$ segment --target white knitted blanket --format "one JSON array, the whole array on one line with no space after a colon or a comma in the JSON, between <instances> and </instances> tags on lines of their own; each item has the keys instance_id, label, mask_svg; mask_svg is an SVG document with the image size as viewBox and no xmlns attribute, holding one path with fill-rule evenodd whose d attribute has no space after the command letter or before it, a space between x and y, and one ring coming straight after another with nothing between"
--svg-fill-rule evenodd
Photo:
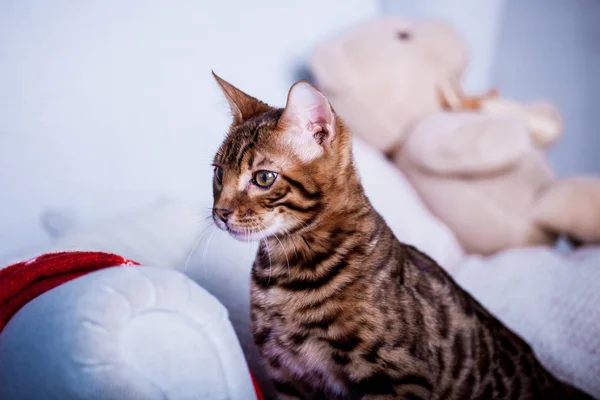
<instances>
[{"instance_id":1,"label":"white knitted blanket","mask_svg":"<svg viewBox=\"0 0 600 400\"><path fill-rule=\"evenodd\" d=\"M521 335L532 347L542 363L559 377L569 381L596 397L600 398L600 247L587 247L565 255L548 248L531 248L507 251L493 257L467 257L453 276L460 284L508 326Z\"/></svg>"}]
</instances>

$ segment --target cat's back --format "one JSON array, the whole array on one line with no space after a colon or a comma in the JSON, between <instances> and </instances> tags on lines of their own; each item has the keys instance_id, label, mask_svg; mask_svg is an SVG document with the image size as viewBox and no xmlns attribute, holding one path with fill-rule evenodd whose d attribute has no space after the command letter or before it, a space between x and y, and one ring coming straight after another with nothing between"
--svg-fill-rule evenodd
<instances>
[{"instance_id":1,"label":"cat's back","mask_svg":"<svg viewBox=\"0 0 600 400\"><path fill-rule=\"evenodd\" d=\"M412 312L423 314L422 323L417 331L420 339L427 342L427 352L432 375L437 377L432 398L457 399L469 398L474 399L498 398L533 399L592 399L589 395L557 379L540 363L530 346L519 336L507 327L464 290L432 259L414 247L398 242L402 255L398 261L404 265L413 297L419 299L415 304L421 305Z\"/></svg>"}]
</instances>

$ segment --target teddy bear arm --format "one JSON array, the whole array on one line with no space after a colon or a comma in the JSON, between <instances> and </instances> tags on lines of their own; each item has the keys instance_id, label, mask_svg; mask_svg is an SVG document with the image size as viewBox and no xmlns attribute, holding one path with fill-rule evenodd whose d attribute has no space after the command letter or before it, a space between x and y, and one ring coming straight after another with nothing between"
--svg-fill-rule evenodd
<instances>
[{"instance_id":1,"label":"teddy bear arm","mask_svg":"<svg viewBox=\"0 0 600 400\"><path fill-rule=\"evenodd\" d=\"M499 98L499 94L497 88L491 88L486 92L480 95L466 95L459 85L454 84L447 80L443 80L438 86L438 93L443 110L453 111L476 110L480 110L487 100Z\"/></svg>"},{"instance_id":2,"label":"teddy bear arm","mask_svg":"<svg viewBox=\"0 0 600 400\"><path fill-rule=\"evenodd\" d=\"M511 118L492 118L475 113L464 112L458 113L443 112L428 117L416 126L406 142L405 150L412 162L423 169L431 173L448 176L455 175L470 175L487 174L508 168L518 162L532 147L526 127L518 120Z\"/></svg>"},{"instance_id":3,"label":"teddy bear arm","mask_svg":"<svg viewBox=\"0 0 600 400\"><path fill-rule=\"evenodd\" d=\"M561 136L562 132L562 120L558 109L550 103L540 101L526 105L523 105L516 101L499 97L490 97L481 103L481 110L484 114L500 116L503 115L510 115L521 118L526 124L533 140L540 148L547 148Z\"/></svg>"}]
</instances>

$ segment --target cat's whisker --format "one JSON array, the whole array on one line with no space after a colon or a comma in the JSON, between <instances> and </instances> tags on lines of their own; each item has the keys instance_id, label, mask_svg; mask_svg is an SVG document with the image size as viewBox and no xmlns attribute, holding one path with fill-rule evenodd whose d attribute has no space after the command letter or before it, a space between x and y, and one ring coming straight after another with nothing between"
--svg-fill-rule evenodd
<instances>
[{"instance_id":1,"label":"cat's whisker","mask_svg":"<svg viewBox=\"0 0 600 400\"><path fill-rule=\"evenodd\" d=\"M208 221L208 220L212 220L212 215L207 215L209 216L206 216L199 221L198 222L198 223L202 223Z\"/></svg>"},{"instance_id":2,"label":"cat's whisker","mask_svg":"<svg viewBox=\"0 0 600 400\"><path fill-rule=\"evenodd\" d=\"M245 238L247 255L250 256L251 256L251 245L249 239L250 233L253 228L252 227L248 228L249 227L245 228L244 227L245 234Z\"/></svg>"},{"instance_id":3,"label":"cat's whisker","mask_svg":"<svg viewBox=\"0 0 600 400\"><path fill-rule=\"evenodd\" d=\"M201 240L206 234L211 226L215 226L211 224L205 227L199 234L192 247L184 265L183 272L187 272L187 269L192 257L199 245L201 241ZM204 221L200 221L202 222L206 221L206 218Z\"/></svg>"},{"instance_id":4,"label":"cat's whisker","mask_svg":"<svg viewBox=\"0 0 600 400\"><path fill-rule=\"evenodd\" d=\"M287 253L287 252L284 247L281 241L277 236L275 233L274 235L279 242L285 255L288 269L288 278L289 278L291 274L290 271L290 266L289 259Z\"/></svg>"},{"instance_id":5,"label":"cat's whisker","mask_svg":"<svg viewBox=\"0 0 600 400\"><path fill-rule=\"evenodd\" d=\"M194 243L194 245L192 247L184 265L183 272L186 273L187 271L187 269L192 257L196 250L198 246L203 235L202 233L198 235L198 237Z\"/></svg>"},{"instance_id":6,"label":"cat's whisker","mask_svg":"<svg viewBox=\"0 0 600 400\"><path fill-rule=\"evenodd\" d=\"M298 258L298 254L296 245L294 240L292 239L290 239L291 243L292 243L295 254L296 259ZM285 231L286 236L290 237L291 236L289 230L285 228L283 228L284 233Z\"/></svg>"},{"instance_id":7,"label":"cat's whisker","mask_svg":"<svg viewBox=\"0 0 600 400\"><path fill-rule=\"evenodd\" d=\"M220 230L214 225L213 224L213 229L211 234L208 239L204 248L202 259L202 265L204 266L203 268L206 272L206 259L211 240Z\"/></svg>"},{"instance_id":8,"label":"cat's whisker","mask_svg":"<svg viewBox=\"0 0 600 400\"><path fill-rule=\"evenodd\" d=\"M258 231L261 235L265 244L266 247L269 260L269 275L268 284L270 284L272 273L272 262L270 250L266 236L261 228Z\"/></svg>"},{"instance_id":9,"label":"cat's whisker","mask_svg":"<svg viewBox=\"0 0 600 400\"><path fill-rule=\"evenodd\" d=\"M198 223L202 223L207 221L210 220L212 221L213 217L213 213L212 208L205 208L207 209L202 209L198 211L198 215L200 219L198 222Z\"/></svg>"},{"instance_id":10,"label":"cat's whisker","mask_svg":"<svg viewBox=\"0 0 600 400\"><path fill-rule=\"evenodd\" d=\"M290 266L288 257L287 252L281 241L278 237L276 233L273 234L273 235L279 243L285 256L287 264L288 270L288 278L290 275ZM263 224L259 222L262 225L266 230L266 226Z\"/></svg>"},{"instance_id":11,"label":"cat's whisker","mask_svg":"<svg viewBox=\"0 0 600 400\"><path fill-rule=\"evenodd\" d=\"M309 228L309 227L307 223L303 221L298 217L292 214L289 215L297 222L301 225L304 225L308 230Z\"/></svg>"},{"instance_id":12,"label":"cat's whisker","mask_svg":"<svg viewBox=\"0 0 600 400\"><path fill-rule=\"evenodd\" d=\"M251 241L247 239L246 244L247 242L247 247L248 255L251 259L253 255L253 246ZM248 228L248 236L250 236L250 233L255 230L256 230L257 226L255 223L252 227ZM254 255L255 257L255 254Z\"/></svg>"}]
</instances>

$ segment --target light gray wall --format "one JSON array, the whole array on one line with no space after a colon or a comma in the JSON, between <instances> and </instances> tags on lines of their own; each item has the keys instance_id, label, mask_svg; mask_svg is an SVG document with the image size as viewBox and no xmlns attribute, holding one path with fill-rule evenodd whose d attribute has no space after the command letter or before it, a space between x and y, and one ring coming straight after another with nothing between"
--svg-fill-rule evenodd
<instances>
[{"instance_id":1,"label":"light gray wall","mask_svg":"<svg viewBox=\"0 0 600 400\"><path fill-rule=\"evenodd\" d=\"M509 0L506 4L493 76L493 80L505 95L524 100L540 97L548 98L560 108L565 124L564 135L550 151L550 160L559 175L564 176L585 173L600 173L600 72L600 0Z\"/></svg>"}]
</instances>

